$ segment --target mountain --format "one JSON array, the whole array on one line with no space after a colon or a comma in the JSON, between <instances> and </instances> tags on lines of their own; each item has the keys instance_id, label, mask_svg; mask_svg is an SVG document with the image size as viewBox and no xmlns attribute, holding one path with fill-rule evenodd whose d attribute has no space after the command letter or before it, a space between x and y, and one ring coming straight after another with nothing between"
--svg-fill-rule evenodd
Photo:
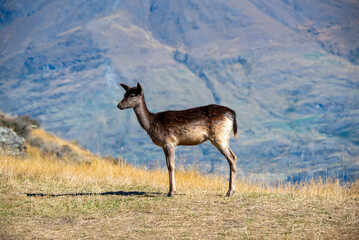
<instances>
[{"instance_id":1,"label":"mountain","mask_svg":"<svg viewBox=\"0 0 359 240\"><path fill-rule=\"evenodd\" d=\"M359 170L359 2L352 0L300 0L241 0L216 1L202 0L181 1L153 0L76 1L62 0L12 1L0 1L0 110L11 115L29 115L41 121L44 128L64 138L76 140L92 152L104 155L120 155L137 164L152 164L157 161L164 165L163 151L155 146L140 126L132 110L120 111L115 107L125 93L119 84L124 83L133 86L138 82L142 84L149 109L154 112L171 109L177 110L214 103L228 106L236 111L239 130L239 140L231 139L232 149L239 158L239 177L268 182L302 180L313 176L336 177L348 180L358 177ZM228 165L219 152L208 142L200 146L178 148L176 161L180 164L197 163L204 172L228 173Z\"/></svg>"}]
</instances>

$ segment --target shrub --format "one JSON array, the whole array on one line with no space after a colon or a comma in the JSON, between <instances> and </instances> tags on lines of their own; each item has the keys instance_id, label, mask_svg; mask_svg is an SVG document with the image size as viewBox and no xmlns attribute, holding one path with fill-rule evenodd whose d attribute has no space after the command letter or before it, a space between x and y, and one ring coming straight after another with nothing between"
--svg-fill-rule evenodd
<instances>
[{"instance_id":1,"label":"shrub","mask_svg":"<svg viewBox=\"0 0 359 240\"><path fill-rule=\"evenodd\" d=\"M14 131L20 136L27 138L32 128L36 128L40 127L41 123L39 121L32 118L28 115L19 116L15 117L11 117L0 112L0 126L1 126L12 129Z\"/></svg>"}]
</instances>

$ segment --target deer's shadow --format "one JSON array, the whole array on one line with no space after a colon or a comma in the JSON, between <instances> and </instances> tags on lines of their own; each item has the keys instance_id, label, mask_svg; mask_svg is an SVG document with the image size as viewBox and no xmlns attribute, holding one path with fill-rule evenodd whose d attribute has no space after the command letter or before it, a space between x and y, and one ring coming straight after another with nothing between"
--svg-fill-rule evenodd
<instances>
[{"instance_id":1,"label":"deer's shadow","mask_svg":"<svg viewBox=\"0 0 359 240\"><path fill-rule=\"evenodd\" d=\"M108 195L127 196L135 196L154 197L163 195L162 193L154 192L131 191L107 191L109 192L92 193L88 192L76 193L68 193L58 194L38 193L27 193L25 194L29 197L52 197L71 196L89 196L100 195L104 196Z\"/></svg>"}]
</instances>

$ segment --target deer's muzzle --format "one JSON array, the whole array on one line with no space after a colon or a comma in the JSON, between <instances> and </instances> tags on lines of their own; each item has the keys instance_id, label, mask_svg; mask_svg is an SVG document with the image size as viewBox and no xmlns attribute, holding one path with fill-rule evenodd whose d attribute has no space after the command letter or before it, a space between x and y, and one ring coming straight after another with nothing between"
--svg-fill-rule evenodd
<instances>
[{"instance_id":1,"label":"deer's muzzle","mask_svg":"<svg viewBox=\"0 0 359 240\"><path fill-rule=\"evenodd\" d=\"M116 106L121 110L125 109L126 108L122 106L121 102Z\"/></svg>"}]
</instances>

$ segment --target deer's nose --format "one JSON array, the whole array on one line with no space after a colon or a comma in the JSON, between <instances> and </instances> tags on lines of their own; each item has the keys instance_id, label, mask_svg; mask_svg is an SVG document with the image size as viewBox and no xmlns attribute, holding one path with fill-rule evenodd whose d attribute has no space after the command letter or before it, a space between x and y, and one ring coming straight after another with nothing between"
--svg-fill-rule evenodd
<instances>
[{"instance_id":1,"label":"deer's nose","mask_svg":"<svg viewBox=\"0 0 359 240\"><path fill-rule=\"evenodd\" d=\"M117 106L120 110L123 110L124 109L123 105L122 107L120 102Z\"/></svg>"}]
</instances>

